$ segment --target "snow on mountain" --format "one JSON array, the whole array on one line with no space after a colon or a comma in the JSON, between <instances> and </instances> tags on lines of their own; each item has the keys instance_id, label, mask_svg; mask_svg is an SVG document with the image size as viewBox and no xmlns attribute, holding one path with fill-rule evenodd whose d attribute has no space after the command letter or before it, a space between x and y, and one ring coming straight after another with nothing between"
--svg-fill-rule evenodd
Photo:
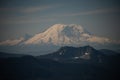
<instances>
[{"instance_id":1,"label":"snow on mountain","mask_svg":"<svg viewBox=\"0 0 120 80\"><path fill-rule=\"evenodd\" d=\"M25 44L39 44L43 43L47 44L60 45L74 45L81 44L83 42L95 42L102 43L107 42L110 40L107 38L99 37L92 35L85 30L82 26L74 24L67 25L63 24L56 24L54 25L45 31L45 32L37 34L31 38L26 41L25 40Z\"/></svg>"},{"instance_id":2,"label":"snow on mountain","mask_svg":"<svg viewBox=\"0 0 120 80\"><path fill-rule=\"evenodd\" d=\"M9 40L7 40L0 42L0 45L10 45L12 46L21 44L26 45L48 45L63 46L75 46L86 45L95 43L99 44L110 43L112 42L115 43L117 42L118 44L118 41L114 40L111 40L105 37L101 37L90 34L87 30L82 27L82 26L74 24L67 25L63 24L56 24L52 26L45 31L41 33L37 34L33 36L31 36L27 35L19 39Z\"/></svg>"},{"instance_id":3,"label":"snow on mountain","mask_svg":"<svg viewBox=\"0 0 120 80\"><path fill-rule=\"evenodd\" d=\"M32 44L47 43L51 43L55 45L62 44L68 44L75 43L80 41L80 34L82 33L83 35L84 31L84 30L81 26L77 25L67 25L61 24L58 24L54 25L50 28L44 32L36 35L24 43L27 44Z\"/></svg>"},{"instance_id":4,"label":"snow on mountain","mask_svg":"<svg viewBox=\"0 0 120 80\"><path fill-rule=\"evenodd\" d=\"M27 34L24 36L18 39L12 39L12 40L10 39L3 41L0 42L0 51L5 52L7 51L8 52L25 53L28 54L26 53L34 55L45 54L55 51L61 47L62 46L76 46L74 47L89 45L93 46L97 48L106 48L113 49L113 45L114 43L116 47L116 43L119 47L120 41L112 40L105 37L101 37L91 34L85 29L82 26L74 24L67 25L63 24L56 24L52 26L45 31L41 33L37 34L33 36ZM89 59L89 55L83 55L85 56L81 56L84 58ZM65 53L59 53L59 55L63 55ZM115 46L114 48L116 48Z\"/></svg>"}]
</instances>

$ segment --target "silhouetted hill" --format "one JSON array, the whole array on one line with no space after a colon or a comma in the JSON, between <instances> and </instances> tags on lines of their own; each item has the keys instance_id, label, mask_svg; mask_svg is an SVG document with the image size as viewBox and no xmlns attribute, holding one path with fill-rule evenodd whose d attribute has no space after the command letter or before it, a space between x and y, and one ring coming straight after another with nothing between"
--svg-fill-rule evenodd
<instances>
[{"instance_id":1,"label":"silhouetted hill","mask_svg":"<svg viewBox=\"0 0 120 80\"><path fill-rule=\"evenodd\" d=\"M78 47L70 47L66 46L61 48L57 51L49 54L35 57L34 56L26 55L19 57L0 57L0 80L119 80L120 69L119 61L120 63L120 54L118 53L116 53L110 50L97 50L90 46ZM1 55L5 55L4 53L2 54L0 54ZM112 54L113 55L108 55L108 54ZM13 53L12 55L14 55Z\"/></svg>"},{"instance_id":2,"label":"silhouetted hill","mask_svg":"<svg viewBox=\"0 0 120 80\"><path fill-rule=\"evenodd\" d=\"M37 59L32 56L24 56L22 57L14 57L10 58L12 57L8 58L0 59L0 66L1 64L0 71L0 80L34 80L40 78L40 80L46 78L47 78L52 75L51 74L49 71L50 70L44 69L44 65L40 65L40 64L37 60Z\"/></svg>"},{"instance_id":3,"label":"silhouetted hill","mask_svg":"<svg viewBox=\"0 0 120 80\"><path fill-rule=\"evenodd\" d=\"M103 62L104 59L105 61L106 56L107 55L103 54L104 53L100 51L95 49L94 48L90 46L78 47L73 47L65 46L67 47L63 47L58 50L58 51L45 55L39 56L39 58L42 58L51 59L62 62L86 62L84 61L89 62L95 62L99 63Z\"/></svg>"},{"instance_id":4,"label":"silhouetted hill","mask_svg":"<svg viewBox=\"0 0 120 80\"><path fill-rule=\"evenodd\" d=\"M4 58L15 57L21 57L26 55L23 54L18 54L12 53L0 52L0 58Z\"/></svg>"},{"instance_id":5,"label":"silhouetted hill","mask_svg":"<svg viewBox=\"0 0 120 80\"><path fill-rule=\"evenodd\" d=\"M115 55L120 53L110 50L106 49L100 49L102 50L98 50L100 51L106 55Z\"/></svg>"}]
</instances>

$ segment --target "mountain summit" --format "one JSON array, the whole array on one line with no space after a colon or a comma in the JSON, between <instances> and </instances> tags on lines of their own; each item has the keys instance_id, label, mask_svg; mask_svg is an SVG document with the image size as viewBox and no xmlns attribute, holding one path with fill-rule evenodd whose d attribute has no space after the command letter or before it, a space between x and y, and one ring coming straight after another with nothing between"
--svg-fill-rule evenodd
<instances>
[{"instance_id":1,"label":"mountain summit","mask_svg":"<svg viewBox=\"0 0 120 80\"><path fill-rule=\"evenodd\" d=\"M81 41L85 41L92 36L84 29L84 28L79 25L73 24L68 25L62 24L56 24L54 25L42 33L37 34L25 42L25 44L37 44L44 43L56 45L75 45L81 42Z\"/></svg>"},{"instance_id":2,"label":"mountain summit","mask_svg":"<svg viewBox=\"0 0 120 80\"><path fill-rule=\"evenodd\" d=\"M12 46L21 44L28 45L46 45L50 44L48 45L63 46L78 46L89 45L95 43L99 44L110 43L116 43L116 40L112 40L108 38L104 37L101 37L91 34L85 29L81 26L80 25L72 24L68 25L62 24L56 24L52 26L45 31L41 33L39 33L33 36L30 36L23 37L19 39L9 40L10 39L0 42L0 45L14 45ZM25 38L27 37L27 39ZM119 44L119 41L118 42Z\"/></svg>"},{"instance_id":3,"label":"mountain summit","mask_svg":"<svg viewBox=\"0 0 120 80\"><path fill-rule=\"evenodd\" d=\"M70 25L62 24L56 24L52 26L43 32L41 33L39 33L33 36L27 35L21 38L17 39L10 40L10 39L0 42L1 51L5 51L9 49L10 51L8 52L25 52L23 53L31 52L35 54L39 54L39 52L42 54L55 51L59 48L63 46L71 46L75 47L89 45L100 48L106 47L109 43L113 43L112 44L116 43L116 41L117 40L112 40L108 38L104 37L100 37L96 35L94 35L90 33L85 29L81 26L76 24L68 24ZM119 41L117 42L118 44L119 42ZM102 45L105 44L107 45Z\"/></svg>"}]
</instances>

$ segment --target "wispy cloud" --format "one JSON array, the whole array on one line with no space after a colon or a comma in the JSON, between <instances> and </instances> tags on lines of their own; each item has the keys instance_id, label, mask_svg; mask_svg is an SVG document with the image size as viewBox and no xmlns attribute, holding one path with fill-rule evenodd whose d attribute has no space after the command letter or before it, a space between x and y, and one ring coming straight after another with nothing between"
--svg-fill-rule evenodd
<instances>
[{"instance_id":1,"label":"wispy cloud","mask_svg":"<svg viewBox=\"0 0 120 80\"><path fill-rule=\"evenodd\" d=\"M48 21L52 21L55 19L51 18L41 15L36 15L33 13L40 13L45 10L47 10L61 6L62 5L57 4L59 5L48 5L40 6L42 5L38 6L32 6L22 7L18 7L14 8L16 7L12 8L0 8L0 12L3 14L0 14L0 24L25 24L28 23L26 24L31 23L38 23Z\"/></svg>"},{"instance_id":2,"label":"wispy cloud","mask_svg":"<svg viewBox=\"0 0 120 80\"><path fill-rule=\"evenodd\" d=\"M111 42L110 39L109 39L105 37L92 36L91 37L87 39L87 41L92 42L104 44L105 43L110 43Z\"/></svg>"},{"instance_id":3,"label":"wispy cloud","mask_svg":"<svg viewBox=\"0 0 120 80\"><path fill-rule=\"evenodd\" d=\"M8 8L8 7L6 8L2 7L4 8L0 8L0 12L10 12L11 11L23 13L32 13L45 10L52 8L57 8L55 7L61 6L59 4L57 5L48 5L40 6L42 5L38 6L31 6L21 7L23 6L19 7L14 7Z\"/></svg>"},{"instance_id":4,"label":"wispy cloud","mask_svg":"<svg viewBox=\"0 0 120 80\"><path fill-rule=\"evenodd\" d=\"M68 17L81 16L82 16L86 15L84 16L89 15L101 14L105 14L108 13L106 14L113 13L120 13L120 9L118 8L108 8L104 9L99 9L93 10L83 11L79 11L70 13L58 14L60 15L56 14L55 14L52 16L59 17L65 17L63 16Z\"/></svg>"},{"instance_id":5,"label":"wispy cloud","mask_svg":"<svg viewBox=\"0 0 120 80\"><path fill-rule=\"evenodd\" d=\"M47 10L58 6L62 6L61 5L57 5L51 6L53 5L50 5L46 6L37 6L27 7L23 8L25 7L13 8L0 8L0 11L9 11L7 12L12 11L16 11L16 12L24 14L25 15L20 16L22 15L13 15L11 18L10 14L7 18L3 18L5 17L3 16L0 17L4 17L0 19L0 24L19 24L38 23L43 22L54 21L59 18L62 17L70 17L79 16L90 15L99 14L114 13L120 12L120 10L117 8L100 9L89 11L81 11L74 13L66 13L68 12L64 13L58 13L43 15L36 15L33 13L41 12L45 10Z\"/></svg>"},{"instance_id":6,"label":"wispy cloud","mask_svg":"<svg viewBox=\"0 0 120 80\"><path fill-rule=\"evenodd\" d=\"M32 7L28 7L20 10L21 12L26 13L32 13L44 10L52 8L54 6L34 6Z\"/></svg>"},{"instance_id":7,"label":"wispy cloud","mask_svg":"<svg viewBox=\"0 0 120 80\"><path fill-rule=\"evenodd\" d=\"M6 19L0 19L0 24L33 24L45 22L55 21L55 19L53 18L44 18L40 16L38 17L32 17L26 16L22 16L20 17L14 17Z\"/></svg>"},{"instance_id":8,"label":"wispy cloud","mask_svg":"<svg viewBox=\"0 0 120 80\"><path fill-rule=\"evenodd\" d=\"M14 11L18 9L15 8L0 8L0 10L1 12L6 11Z\"/></svg>"},{"instance_id":9,"label":"wispy cloud","mask_svg":"<svg viewBox=\"0 0 120 80\"><path fill-rule=\"evenodd\" d=\"M25 39L23 38L19 38L21 39L9 40L8 40L0 42L0 45L10 45L11 46L16 45L23 41Z\"/></svg>"},{"instance_id":10,"label":"wispy cloud","mask_svg":"<svg viewBox=\"0 0 120 80\"><path fill-rule=\"evenodd\" d=\"M75 16L88 15L101 14L109 13L113 13L120 12L120 9L116 8L110 8L106 9L99 9L88 11L83 11L85 12L82 11L74 13L66 14L62 15L65 16Z\"/></svg>"},{"instance_id":11,"label":"wispy cloud","mask_svg":"<svg viewBox=\"0 0 120 80\"><path fill-rule=\"evenodd\" d=\"M94 36L89 37L86 41L94 43L104 44L108 43L106 44L120 44L120 40L116 40L110 39L106 37L101 37L93 35Z\"/></svg>"}]
</instances>

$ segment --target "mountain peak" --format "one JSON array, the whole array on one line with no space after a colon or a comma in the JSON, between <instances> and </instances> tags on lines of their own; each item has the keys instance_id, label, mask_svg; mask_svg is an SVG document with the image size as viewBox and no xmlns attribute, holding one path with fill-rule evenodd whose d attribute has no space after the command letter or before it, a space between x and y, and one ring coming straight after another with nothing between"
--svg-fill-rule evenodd
<instances>
[{"instance_id":1,"label":"mountain peak","mask_svg":"<svg viewBox=\"0 0 120 80\"><path fill-rule=\"evenodd\" d=\"M25 42L25 44L36 44L41 43L57 45L76 45L80 43L82 39L83 41L88 37L90 37L90 35L86 30L85 32L84 28L79 25L73 24L68 25L62 24L56 24L54 25L42 33L37 34L33 37Z\"/></svg>"},{"instance_id":2,"label":"mountain peak","mask_svg":"<svg viewBox=\"0 0 120 80\"><path fill-rule=\"evenodd\" d=\"M59 33L69 34L67 33L71 34L78 33L83 33L84 31L83 27L79 26L81 25L72 24L68 25L62 24L56 24L54 25L44 32L45 33L51 32L52 33L56 33L61 34Z\"/></svg>"}]
</instances>

